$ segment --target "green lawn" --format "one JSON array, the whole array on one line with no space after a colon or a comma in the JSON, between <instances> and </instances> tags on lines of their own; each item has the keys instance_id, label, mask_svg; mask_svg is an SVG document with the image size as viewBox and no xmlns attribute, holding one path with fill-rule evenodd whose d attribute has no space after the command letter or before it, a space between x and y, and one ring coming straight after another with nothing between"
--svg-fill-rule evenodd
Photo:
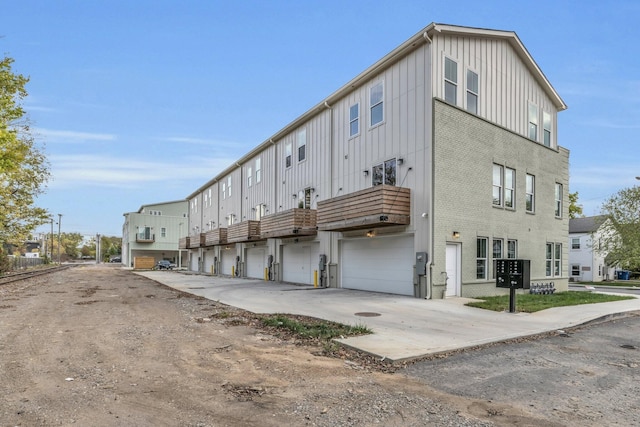
<instances>
[{"instance_id":1,"label":"green lawn","mask_svg":"<svg viewBox=\"0 0 640 427\"><path fill-rule=\"evenodd\" d=\"M516 295L516 311L530 313L554 307L588 304L632 299L634 297L628 296L607 295L587 292L569 291L545 295L535 294L520 294ZM496 311L509 311L509 294L503 296L479 297L482 301L467 303L468 306L486 309Z\"/></svg>"}]
</instances>

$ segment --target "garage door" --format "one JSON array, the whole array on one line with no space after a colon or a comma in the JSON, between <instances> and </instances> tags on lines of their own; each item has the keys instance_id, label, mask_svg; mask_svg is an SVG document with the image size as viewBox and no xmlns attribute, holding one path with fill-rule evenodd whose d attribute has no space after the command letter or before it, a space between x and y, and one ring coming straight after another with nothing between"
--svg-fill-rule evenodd
<instances>
[{"instance_id":1,"label":"garage door","mask_svg":"<svg viewBox=\"0 0 640 427\"><path fill-rule=\"evenodd\" d=\"M232 275L232 267L235 267L236 255L236 251L234 247L233 247L229 249L222 249L220 253L221 253L221 269L220 274L225 275Z\"/></svg>"},{"instance_id":2,"label":"garage door","mask_svg":"<svg viewBox=\"0 0 640 427\"><path fill-rule=\"evenodd\" d=\"M203 253L204 259L203 272L206 273L212 273L212 269L214 260L215 252L212 250L206 251L206 249Z\"/></svg>"},{"instance_id":3,"label":"garage door","mask_svg":"<svg viewBox=\"0 0 640 427\"><path fill-rule=\"evenodd\" d=\"M341 240L341 282L343 288L355 289L406 295L414 295L413 284L414 246L412 236L377 237L373 238L350 240Z\"/></svg>"},{"instance_id":4,"label":"garage door","mask_svg":"<svg viewBox=\"0 0 640 427\"><path fill-rule=\"evenodd\" d=\"M303 242L283 246L283 258L282 262L283 268L283 280L287 282L310 284L314 284L314 271L318 270L319 260L319 243L315 242Z\"/></svg>"},{"instance_id":5,"label":"garage door","mask_svg":"<svg viewBox=\"0 0 640 427\"><path fill-rule=\"evenodd\" d=\"M252 278L264 278L264 270L266 266L266 248L248 248L246 252L246 271L247 277Z\"/></svg>"}]
</instances>

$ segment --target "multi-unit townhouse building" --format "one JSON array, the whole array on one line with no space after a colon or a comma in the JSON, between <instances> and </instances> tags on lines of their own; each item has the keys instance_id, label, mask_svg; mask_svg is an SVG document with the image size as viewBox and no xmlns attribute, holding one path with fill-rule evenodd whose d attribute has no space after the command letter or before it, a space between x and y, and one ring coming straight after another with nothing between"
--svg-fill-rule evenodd
<instances>
[{"instance_id":1,"label":"multi-unit townhouse building","mask_svg":"<svg viewBox=\"0 0 640 427\"><path fill-rule=\"evenodd\" d=\"M179 237L188 228L187 205L187 200L181 200L143 205L137 211L123 214L125 218L122 233L122 263L126 266L133 266L135 257L153 257L155 262L165 259L174 263L179 267L186 263L188 253L178 247Z\"/></svg>"},{"instance_id":2,"label":"multi-unit townhouse building","mask_svg":"<svg viewBox=\"0 0 640 427\"><path fill-rule=\"evenodd\" d=\"M604 280L615 280L616 267L608 264L606 260L607 253L604 249L602 239L610 232L607 227L608 218L604 215L579 218L574 218L569 220L569 247L568 255L570 280L584 282L600 282Z\"/></svg>"},{"instance_id":3,"label":"multi-unit townhouse building","mask_svg":"<svg viewBox=\"0 0 640 427\"><path fill-rule=\"evenodd\" d=\"M432 23L270 137L189 195L189 226L181 238L180 247L188 250L190 271L410 295L425 298L490 295L504 292L496 289L494 260L504 258L530 259L532 282L552 282L559 291L568 289L567 259L568 199L568 151L557 144L557 113L567 107L514 32L445 25Z\"/></svg>"}]
</instances>

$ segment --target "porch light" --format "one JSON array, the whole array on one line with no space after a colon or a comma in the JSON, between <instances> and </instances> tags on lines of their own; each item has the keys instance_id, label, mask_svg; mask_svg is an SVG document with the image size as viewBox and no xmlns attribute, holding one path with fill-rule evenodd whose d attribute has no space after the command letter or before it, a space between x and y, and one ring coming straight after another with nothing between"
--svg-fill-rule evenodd
<instances>
[{"instance_id":1,"label":"porch light","mask_svg":"<svg viewBox=\"0 0 640 427\"><path fill-rule=\"evenodd\" d=\"M363 170L363 174L365 177L369 175L369 170Z\"/></svg>"},{"instance_id":2,"label":"porch light","mask_svg":"<svg viewBox=\"0 0 640 427\"><path fill-rule=\"evenodd\" d=\"M460 237L460 233L457 231L453 231L452 235L454 239L458 239Z\"/></svg>"}]
</instances>

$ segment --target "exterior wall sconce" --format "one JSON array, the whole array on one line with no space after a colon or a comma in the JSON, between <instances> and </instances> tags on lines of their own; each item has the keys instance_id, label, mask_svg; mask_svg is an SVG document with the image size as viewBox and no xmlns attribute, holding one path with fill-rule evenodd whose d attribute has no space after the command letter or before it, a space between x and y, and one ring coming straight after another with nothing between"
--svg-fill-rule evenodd
<instances>
[{"instance_id":1,"label":"exterior wall sconce","mask_svg":"<svg viewBox=\"0 0 640 427\"><path fill-rule=\"evenodd\" d=\"M298 196L296 194L292 194L292 198L296 199L295 198Z\"/></svg>"},{"instance_id":2,"label":"exterior wall sconce","mask_svg":"<svg viewBox=\"0 0 640 427\"><path fill-rule=\"evenodd\" d=\"M404 159L402 158L398 158L397 161L399 165L402 165L404 163Z\"/></svg>"},{"instance_id":3,"label":"exterior wall sconce","mask_svg":"<svg viewBox=\"0 0 640 427\"><path fill-rule=\"evenodd\" d=\"M369 175L369 170L363 170L363 174L365 177Z\"/></svg>"},{"instance_id":4,"label":"exterior wall sconce","mask_svg":"<svg viewBox=\"0 0 640 427\"><path fill-rule=\"evenodd\" d=\"M458 239L460 237L460 233L457 231L453 231L452 235L454 239Z\"/></svg>"},{"instance_id":5,"label":"exterior wall sconce","mask_svg":"<svg viewBox=\"0 0 640 427\"><path fill-rule=\"evenodd\" d=\"M367 232L366 235L368 237L373 237L375 236L375 232L372 230L371 230Z\"/></svg>"}]
</instances>

